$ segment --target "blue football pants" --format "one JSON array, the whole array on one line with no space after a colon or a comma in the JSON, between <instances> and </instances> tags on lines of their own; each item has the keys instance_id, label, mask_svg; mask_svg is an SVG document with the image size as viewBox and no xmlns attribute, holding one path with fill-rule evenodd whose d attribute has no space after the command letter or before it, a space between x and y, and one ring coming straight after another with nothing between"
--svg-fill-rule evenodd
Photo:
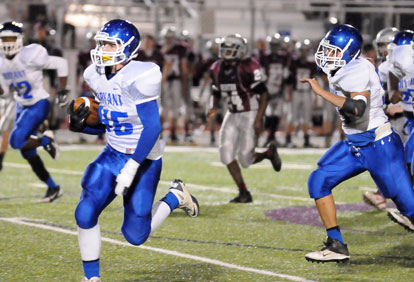
<instances>
[{"instance_id":1,"label":"blue football pants","mask_svg":"<svg viewBox=\"0 0 414 282\"><path fill-rule=\"evenodd\" d=\"M113 201L116 196L114 192L116 184L116 178L120 171L131 156L119 152L107 145L95 161L89 164L84 173L81 181L82 189L81 199L76 209L75 214L76 221L79 227L86 229L93 228L98 222L98 218L102 211ZM121 230L126 240L132 244L139 245L145 242L151 231L151 212L154 199L162 168L162 159L154 160L146 159L140 166L138 170L137 175L128 193L124 198L124 219Z\"/></svg>"},{"instance_id":2,"label":"blue football pants","mask_svg":"<svg viewBox=\"0 0 414 282\"><path fill-rule=\"evenodd\" d=\"M414 193L409 175L405 165L403 145L398 134L394 133L364 147L358 147L350 145L347 141L339 141L326 152L318 162L318 168L312 172L308 180L308 191L311 198L321 198L330 195L332 189L340 183L363 172L368 170L372 178L383 195L387 198L391 198L395 203L399 210L405 215L410 217L414 216Z\"/></svg>"},{"instance_id":3,"label":"blue football pants","mask_svg":"<svg viewBox=\"0 0 414 282\"><path fill-rule=\"evenodd\" d=\"M15 125L10 135L9 142L12 148L17 149L21 149L26 143L30 136L37 134L37 129L42 122L47 118L49 112L50 104L47 99L42 99L35 104L30 106L23 106L17 105L16 110ZM35 148L30 150L21 151L24 158L26 158L37 153Z\"/></svg>"}]
</instances>

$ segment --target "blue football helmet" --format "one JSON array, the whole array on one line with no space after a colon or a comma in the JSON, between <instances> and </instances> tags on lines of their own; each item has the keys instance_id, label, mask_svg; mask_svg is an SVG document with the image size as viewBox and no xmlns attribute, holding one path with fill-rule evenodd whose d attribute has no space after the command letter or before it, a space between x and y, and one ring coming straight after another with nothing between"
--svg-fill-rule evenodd
<instances>
[{"instance_id":1,"label":"blue football helmet","mask_svg":"<svg viewBox=\"0 0 414 282\"><path fill-rule=\"evenodd\" d=\"M23 33L22 29L23 25L24 24L16 22L12 21L14 22L7 22L0 24L0 52L4 54L6 56L11 56L15 55L19 52L20 52L23 47ZM11 42L3 42L3 38L7 38L5 37L15 37L16 39L15 41Z\"/></svg>"},{"instance_id":2,"label":"blue football helmet","mask_svg":"<svg viewBox=\"0 0 414 282\"><path fill-rule=\"evenodd\" d=\"M358 57L361 51L363 40L361 35L357 29L350 25L346 24L347 25L339 25L332 28L321 41L317 51L315 54L315 60L318 66L327 74L331 71L335 70L344 66Z\"/></svg>"},{"instance_id":3,"label":"blue football helmet","mask_svg":"<svg viewBox=\"0 0 414 282\"><path fill-rule=\"evenodd\" d=\"M118 19L110 21L104 25L100 31L98 31L94 38L96 42L96 48L90 51L92 62L96 65L100 67L116 65L130 60L136 57L140 43L140 34L136 27L129 21ZM113 44L117 47L115 51L103 51L104 48L107 43Z\"/></svg>"},{"instance_id":4,"label":"blue football helmet","mask_svg":"<svg viewBox=\"0 0 414 282\"><path fill-rule=\"evenodd\" d=\"M391 43L395 44L396 46L405 45L410 45L414 42L413 41L414 32L410 30L402 30L395 34L394 38Z\"/></svg>"}]
</instances>

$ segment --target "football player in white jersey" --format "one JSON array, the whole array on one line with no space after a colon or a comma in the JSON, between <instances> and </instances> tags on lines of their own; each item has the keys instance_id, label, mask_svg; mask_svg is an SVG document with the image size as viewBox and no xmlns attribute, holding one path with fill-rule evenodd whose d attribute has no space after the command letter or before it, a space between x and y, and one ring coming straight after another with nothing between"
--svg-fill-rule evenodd
<instances>
[{"instance_id":1,"label":"football player in white jersey","mask_svg":"<svg viewBox=\"0 0 414 282\"><path fill-rule=\"evenodd\" d=\"M393 131L383 109L383 96L384 92L374 66L366 59L359 57L362 44L362 38L358 30L349 25L338 25L331 29L322 40L315 55L316 64L328 75L330 92L322 88L316 79L305 78L301 80L310 84L314 92L337 107L346 137L346 141L339 141L326 152L318 162L318 168L310 174L308 181L308 190L310 195L315 201L318 211L326 229L328 237L322 250L306 254L305 258L310 261L323 262L336 262L347 261L350 257L347 246L344 242L336 219L336 208L332 193L332 189L342 182L365 171L369 171L373 179L384 196L393 200L399 210L389 211L388 217L414 232L414 194L410 177L405 166L403 146L399 135Z\"/></svg>"},{"instance_id":2,"label":"football player in white jersey","mask_svg":"<svg viewBox=\"0 0 414 282\"><path fill-rule=\"evenodd\" d=\"M414 44L414 32L409 30L404 30L397 33L391 43L392 52L393 54L390 61L389 74L389 82L388 87L392 103L397 103L401 101L404 108L404 112L406 119L405 126L405 130L409 137L405 144L405 156L408 169L412 178L414 174L413 171L414 133L414 116L413 112L414 80L414 52L412 47Z\"/></svg>"},{"instance_id":3,"label":"football player in white jersey","mask_svg":"<svg viewBox=\"0 0 414 282\"><path fill-rule=\"evenodd\" d=\"M12 148L20 150L23 157L28 161L38 178L47 184L48 188L41 202L51 202L60 196L62 192L58 184L56 184L45 167L36 150L37 147L42 146L55 160L58 156L58 151L51 131L45 131L42 137L37 138L37 129L46 119L48 115L50 106L48 99L49 95L42 86L43 82L43 69L56 69L59 79L60 88L58 97L62 103L68 92L65 90L68 72L68 65L66 59L48 55L46 49L38 44L32 44L23 47L22 24L14 22L6 22L0 25L0 50L3 56L0 56L0 74L8 86L14 93L14 99L16 102L16 111L15 124L10 136L9 142Z\"/></svg>"},{"instance_id":4,"label":"football player in white jersey","mask_svg":"<svg viewBox=\"0 0 414 282\"><path fill-rule=\"evenodd\" d=\"M398 33L398 29L394 27L387 27L378 32L373 43L377 55L377 59L374 64L379 63L378 68L378 73L383 87L386 93L384 99L387 105L386 111L390 119L391 124L404 141L404 136L402 129L404 121L403 120L402 112L404 109L404 115L406 114L412 113L412 109L411 102L407 103L402 103L402 105L394 105L389 102L389 97L387 92L388 76L390 65L391 52L390 51L389 45L394 38L394 36ZM363 200L368 204L373 206L379 210L386 210L386 199L378 189L376 192L370 192L368 191L363 194Z\"/></svg>"},{"instance_id":5,"label":"football player in white jersey","mask_svg":"<svg viewBox=\"0 0 414 282\"><path fill-rule=\"evenodd\" d=\"M156 63L135 61L140 42L140 35L136 27L128 21L116 19L105 24L95 37L97 45L91 52L92 64L84 71L84 78L100 103L99 110L101 125L96 127L85 126L85 119L90 112L88 107L82 104L74 112L73 103L69 106L70 128L74 131L95 134L106 132L108 144L97 158L86 169L81 180L82 190L81 199L76 209L75 216L78 227L78 237L84 270L84 277L81 281L100 281L99 265L101 238L98 218L102 211L119 195L123 195L124 219L121 230L126 240L134 245L142 245L152 232L156 230L174 209L179 208L184 209L189 216L196 217L200 211L197 200L190 194L181 180L174 180L168 194L161 200L153 204L154 198L161 173L163 148L160 142L161 125L157 101L160 92L162 75Z\"/></svg>"}]
</instances>

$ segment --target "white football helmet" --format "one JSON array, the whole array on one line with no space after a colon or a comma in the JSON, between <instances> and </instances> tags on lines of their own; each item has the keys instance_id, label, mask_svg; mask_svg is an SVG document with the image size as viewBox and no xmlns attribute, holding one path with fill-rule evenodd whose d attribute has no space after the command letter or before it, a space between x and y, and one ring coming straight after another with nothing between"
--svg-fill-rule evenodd
<instances>
[{"instance_id":1,"label":"white football helmet","mask_svg":"<svg viewBox=\"0 0 414 282\"><path fill-rule=\"evenodd\" d=\"M226 36L221 39L221 42L219 46L219 57L225 59L225 60L240 59L244 57L247 51L247 40L240 35L238 34L232 34Z\"/></svg>"},{"instance_id":2,"label":"white football helmet","mask_svg":"<svg viewBox=\"0 0 414 282\"><path fill-rule=\"evenodd\" d=\"M399 30L397 28L393 27L388 27L383 29L378 32L374 41L373 40L373 44L377 52L377 57L381 59L384 59L389 51L388 47L389 43L393 40L395 35L397 34Z\"/></svg>"}]
</instances>

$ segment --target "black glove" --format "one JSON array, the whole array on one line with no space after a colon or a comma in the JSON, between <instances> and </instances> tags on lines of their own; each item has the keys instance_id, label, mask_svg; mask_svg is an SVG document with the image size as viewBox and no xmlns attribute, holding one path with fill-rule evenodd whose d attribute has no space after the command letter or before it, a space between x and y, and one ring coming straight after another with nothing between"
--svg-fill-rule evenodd
<instances>
[{"instance_id":1,"label":"black glove","mask_svg":"<svg viewBox=\"0 0 414 282\"><path fill-rule=\"evenodd\" d=\"M69 115L69 129L72 131L77 132L81 132L85 125L85 121L89 114L91 113L88 106L87 105L86 107L84 103L79 106L76 110L76 111L73 110L75 101L73 99L69 106L67 111Z\"/></svg>"},{"instance_id":2,"label":"black glove","mask_svg":"<svg viewBox=\"0 0 414 282\"><path fill-rule=\"evenodd\" d=\"M59 90L57 93L57 98L59 107L63 108L65 106L69 103L68 94L69 94L69 90Z\"/></svg>"}]
</instances>

